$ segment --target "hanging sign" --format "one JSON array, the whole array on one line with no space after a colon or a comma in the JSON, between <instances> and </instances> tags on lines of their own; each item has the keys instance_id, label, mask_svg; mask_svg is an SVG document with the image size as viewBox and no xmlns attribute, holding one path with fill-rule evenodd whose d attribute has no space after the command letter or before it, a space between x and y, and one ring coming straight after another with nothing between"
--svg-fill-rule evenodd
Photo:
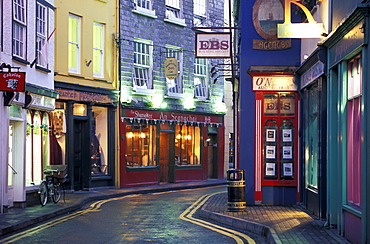
<instances>
[{"instance_id":1,"label":"hanging sign","mask_svg":"<svg viewBox=\"0 0 370 244\"><path fill-rule=\"evenodd\" d=\"M196 52L195 54L196 58L231 58L231 33L220 32L218 33L196 33Z\"/></svg>"},{"instance_id":2,"label":"hanging sign","mask_svg":"<svg viewBox=\"0 0 370 244\"><path fill-rule=\"evenodd\" d=\"M322 34L327 32L324 28L323 23L317 23L310 12L303 4L299 3L300 0L285 0L284 15L284 24L278 24L278 38L323 38ZM291 23L291 3L296 5L303 11L307 18L308 23Z\"/></svg>"},{"instance_id":3,"label":"hanging sign","mask_svg":"<svg viewBox=\"0 0 370 244\"><path fill-rule=\"evenodd\" d=\"M176 58L167 58L165 61L164 65L165 75L166 78L172 80L178 77L178 60L177 62Z\"/></svg>"},{"instance_id":4,"label":"hanging sign","mask_svg":"<svg viewBox=\"0 0 370 244\"><path fill-rule=\"evenodd\" d=\"M0 91L18 91L22 92L25 91L25 72L0 72Z\"/></svg>"}]
</instances>

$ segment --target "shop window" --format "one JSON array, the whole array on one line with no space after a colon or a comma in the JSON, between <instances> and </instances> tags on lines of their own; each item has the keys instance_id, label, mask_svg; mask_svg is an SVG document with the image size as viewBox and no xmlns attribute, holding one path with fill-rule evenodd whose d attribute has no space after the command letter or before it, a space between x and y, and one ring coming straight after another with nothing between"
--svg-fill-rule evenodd
<instances>
[{"instance_id":1,"label":"shop window","mask_svg":"<svg viewBox=\"0 0 370 244\"><path fill-rule=\"evenodd\" d=\"M175 136L175 164L180 165L200 165L200 127L181 125L176 125Z\"/></svg>"},{"instance_id":2,"label":"shop window","mask_svg":"<svg viewBox=\"0 0 370 244\"><path fill-rule=\"evenodd\" d=\"M52 132L50 135L50 146L51 150L50 152L51 156L50 163L52 165L65 165L66 140L66 134L67 130L66 128L65 103L60 102L56 102L55 110L51 112L51 118Z\"/></svg>"},{"instance_id":3,"label":"shop window","mask_svg":"<svg viewBox=\"0 0 370 244\"><path fill-rule=\"evenodd\" d=\"M348 90L347 113L347 173L347 203L352 206L359 208L362 206L361 197L362 186L361 183L361 173L362 169L361 165L362 159L361 155L362 151L362 140L363 136L362 129L362 116L363 116L361 108L362 104L362 80L361 55L348 62Z\"/></svg>"},{"instance_id":4,"label":"shop window","mask_svg":"<svg viewBox=\"0 0 370 244\"><path fill-rule=\"evenodd\" d=\"M91 149L91 175L106 175L109 173L108 170L108 121L107 107L103 107L93 106L92 109L93 116L91 132L92 132Z\"/></svg>"},{"instance_id":5,"label":"shop window","mask_svg":"<svg viewBox=\"0 0 370 244\"><path fill-rule=\"evenodd\" d=\"M156 157L155 159L156 151L156 125L135 123L126 125L126 150L127 154L125 155L126 163L127 167L137 167L156 166Z\"/></svg>"}]
</instances>

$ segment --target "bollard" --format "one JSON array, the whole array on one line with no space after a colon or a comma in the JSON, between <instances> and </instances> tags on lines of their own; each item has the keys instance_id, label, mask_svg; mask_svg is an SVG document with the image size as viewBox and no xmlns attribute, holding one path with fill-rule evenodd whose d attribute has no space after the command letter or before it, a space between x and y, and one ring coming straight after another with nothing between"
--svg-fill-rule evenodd
<instances>
[{"instance_id":1,"label":"bollard","mask_svg":"<svg viewBox=\"0 0 370 244\"><path fill-rule=\"evenodd\" d=\"M228 194L228 211L232 211L236 212L241 211L245 211L246 207L245 190L245 179L244 170L238 169L232 169L227 171Z\"/></svg>"}]
</instances>

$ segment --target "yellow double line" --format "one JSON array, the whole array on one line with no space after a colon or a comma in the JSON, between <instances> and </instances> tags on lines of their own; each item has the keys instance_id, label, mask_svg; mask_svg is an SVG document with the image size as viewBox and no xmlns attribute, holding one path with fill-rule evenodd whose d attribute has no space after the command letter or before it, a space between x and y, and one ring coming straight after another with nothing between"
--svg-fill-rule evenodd
<instances>
[{"instance_id":1,"label":"yellow double line","mask_svg":"<svg viewBox=\"0 0 370 244\"><path fill-rule=\"evenodd\" d=\"M132 194L134 195L129 195L121 197L106 199L107 200L102 200L92 203L88 209L82 210L76 212L56 219L27 230L10 236L6 238L0 240L0 243L9 243L14 242L28 236L43 230L54 226L87 213L100 211L100 209L101 205L107 202L116 200L120 200L126 198L135 197L140 195L142 194Z\"/></svg>"},{"instance_id":2,"label":"yellow double line","mask_svg":"<svg viewBox=\"0 0 370 244\"><path fill-rule=\"evenodd\" d=\"M233 238L238 244L245 243L240 237L244 238L247 242L251 244L255 244L255 241L251 238L249 236L237 231L219 226L206 221L194 218L193 215L211 196L221 193L219 192L211 194L210 194L203 196L200 198L182 213L179 217L183 220L187 221L212 230L229 237Z\"/></svg>"}]
</instances>

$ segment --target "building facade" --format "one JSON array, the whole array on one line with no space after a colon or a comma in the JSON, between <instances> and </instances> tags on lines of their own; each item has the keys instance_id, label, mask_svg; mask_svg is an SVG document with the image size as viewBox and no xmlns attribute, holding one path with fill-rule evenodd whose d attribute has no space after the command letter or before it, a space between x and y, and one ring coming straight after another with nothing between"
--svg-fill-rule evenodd
<instances>
[{"instance_id":1,"label":"building facade","mask_svg":"<svg viewBox=\"0 0 370 244\"><path fill-rule=\"evenodd\" d=\"M55 55L55 89L59 94L53 114L53 135L55 136L54 155L58 155L53 163L55 165L65 165L69 178L68 188L75 190L91 189L95 187L110 186L115 186L116 177L115 172L117 156L117 148L116 139L118 115L117 109L119 97L117 73L118 49L114 38L118 31L118 1L106 1L90 0L88 9L85 2L66 1L57 1L56 25L55 38L56 42Z\"/></svg>"},{"instance_id":2,"label":"building facade","mask_svg":"<svg viewBox=\"0 0 370 244\"><path fill-rule=\"evenodd\" d=\"M299 65L300 45L300 39L278 39L277 34L277 24L284 21L284 1L269 1L257 0L255 1L239 1L239 9L236 22L240 23L239 39L240 89L240 111L239 150L240 158L239 167L245 170L246 184L246 196L247 204L275 204L282 205L296 203L300 197L299 178L300 170L298 162L298 155L299 114L300 98L294 79L294 73ZM297 19L297 15L293 15L293 19Z\"/></svg>"},{"instance_id":3,"label":"building facade","mask_svg":"<svg viewBox=\"0 0 370 244\"><path fill-rule=\"evenodd\" d=\"M55 101L58 95L54 88L54 9L54 1L50 0L26 1L19 0L15 1L0 1L0 18L1 22L0 31L1 35L0 44L0 74L3 82L7 82L7 86L1 88L0 111L0 122L2 126L0 130L1 144L0 154L1 180L0 199L1 213L5 207L26 207L29 196L37 194L37 186L43 178L42 169L53 163L51 158L52 152L50 148L53 138L51 134L52 118L51 112L55 106ZM24 88L16 89L23 84Z\"/></svg>"},{"instance_id":4,"label":"building facade","mask_svg":"<svg viewBox=\"0 0 370 244\"><path fill-rule=\"evenodd\" d=\"M119 141L120 151L119 186L124 187L157 184L163 182L180 182L224 177L224 118L225 108L223 88L223 78L211 77L211 69L224 60L194 58L195 31L193 27L223 27L223 1L190 1L168 0L159 2L150 0L142 1L120 1L120 31L117 41L120 47L120 60L121 96ZM213 31L209 28L201 31Z\"/></svg>"}]
</instances>

